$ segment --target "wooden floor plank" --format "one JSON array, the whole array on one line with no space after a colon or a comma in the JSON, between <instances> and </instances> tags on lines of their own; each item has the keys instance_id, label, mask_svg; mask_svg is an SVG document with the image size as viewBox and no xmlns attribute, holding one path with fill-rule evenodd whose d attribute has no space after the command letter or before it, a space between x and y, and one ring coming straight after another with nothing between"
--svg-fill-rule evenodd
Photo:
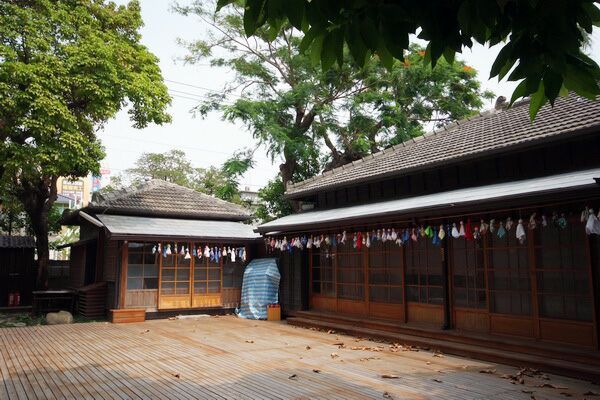
<instances>
[{"instance_id":1,"label":"wooden floor plank","mask_svg":"<svg viewBox=\"0 0 600 400\"><path fill-rule=\"evenodd\" d=\"M289 326L283 322L250 321L232 317L160 320L128 324L88 323L59 326L40 326L0 330L0 399L74 398L133 399L313 399L344 399L383 398L385 392L388 398L424 399L433 398L458 399L529 399L531 390L536 398L560 399L566 392L574 398L581 398L586 391L597 392L600 388L586 382L554 376L547 382L540 377L526 377L523 386L502 378L502 374L515 374L517 368L446 355L436 356L431 351L393 351L388 344ZM493 374L481 374L479 370L494 369ZM539 386L549 382L562 389ZM398 378L386 379L381 376L387 374Z\"/></svg>"}]
</instances>

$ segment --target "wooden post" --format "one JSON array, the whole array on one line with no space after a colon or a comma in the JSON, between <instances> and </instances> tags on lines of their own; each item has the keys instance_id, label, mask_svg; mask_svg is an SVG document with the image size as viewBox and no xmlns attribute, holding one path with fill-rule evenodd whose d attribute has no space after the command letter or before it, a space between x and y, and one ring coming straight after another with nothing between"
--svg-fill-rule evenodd
<instances>
[{"instance_id":1,"label":"wooden post","mask_svg":"<svg viewBox=\"0 0 600 400\"><path fill-rule=\"evenodd\" d=\"M369 269L370 271L369 255L366 246L361 246L361 255L363 267L364 279L363 278L364 284L364 296L366 315L370 315L370 284Z\"/></svg>"},{"instance_id":2,"label":"wooden post","mask_svg":"<svg viewBox=\"0 0 600 400\"><path fill-rule=\"evenodd\" d=\"M125 308L125 299L127 286L127 282L128 248L128 242L123 240L121 251L121 272L119 292L119 308Z\"/></svg>"},{"instance_id":3,"label":"wooden post","mask_svg":"<svg viewBox=\"0 0 600 400\"><path fill-rule=\"evenodd\" d=\"M163 248L166 244L166 242L160 242L159 241L161 250L158 254L158 260L159 258L158 267L158 275L157 296L157 310L160 309L161 294L162 278L162 265L163 259L162 252L164 251Z\"/></svg>"},{"instance_id":4,"label":"wooden post","mask_svg":"<svg viewBox=\"0 0 600 400\"><path fill-rule=\"evenodd\" d=\"M540 339L541 336L540 321L537 284L537 273L535 253L535 236L532 230L528 230L529 238L527 238L528 262L530 277L531 300L531 304L533 320L533 331L535 339Z\"/></svg>"},{"instance_id":5,"label":"wooden post","mask_svg":"<svg viewBox=\"0 0 600 400\"><path fill-rule=\"evenodd\" d=\"M443 315L443 322L442 329L446 330L451 329L452 325L451 311L450 300L450 280L449 275L450 275L448 259L449 259L449 240L447 240L441 244L442 268L443 290L444 294Z\"/></svg>"},{"instance_id":6,"label":"wooden post","mask_svg":"<svg viewBox=\"0 0 600 400\"><path fill-rule=\"evenodd\" d=\"M405 249L409 244L405 243L401 246L402 276L402 290L404 313L404 318L403 316L404 323L408 323L408 309L406 291L406 254Z\"/></svg>"},{"instance_id":7,"label":"wooden post","mask_svg":"<svg viewBox=\"0 0 600 400\"><path fill-rule=\"evenodd\" d=\"M600 293L600 261L598 245L600 245L597 236L593 238L589 235L585 245L588 263L591 295L592 311L592 324L594 336L593 338L594 348L599 351L600 347L599 338L600 332L599 311L599 302L598 293ZM592 248L594 248L596 256L592 258ZM595 247L592 243L592 240L596 240Z\"/></svg>"}]
</instances>

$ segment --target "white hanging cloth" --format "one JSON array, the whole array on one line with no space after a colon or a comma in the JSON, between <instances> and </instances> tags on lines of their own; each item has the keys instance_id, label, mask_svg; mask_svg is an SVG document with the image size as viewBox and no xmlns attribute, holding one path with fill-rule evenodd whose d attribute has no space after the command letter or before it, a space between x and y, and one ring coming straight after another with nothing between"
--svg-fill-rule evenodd
<instances>
[{"instance_id":1,"label":"white hanging cloth","mask_svg":"<svg viewBox=\"0 0 600 400\"><path fill-rule=\"evenodd\" d=\"M523 224L523 220L519 218L518 223L516 229L516 237L519 241L522 245L523 244L526 238L526 233Z\"/></svg>"},{"instance_id":2,"label":"white hanging cloth","mask_svg":"<svg viewBox=\"0 0 600 400\"><path fill-rule=\"evenodd\" d=\"M593 234L600 235L600 221L596 215L594 213L593 209L590 209L590 210L585 228L586 234L591 235L589 234Z\"/></svg>"}]
</instances>

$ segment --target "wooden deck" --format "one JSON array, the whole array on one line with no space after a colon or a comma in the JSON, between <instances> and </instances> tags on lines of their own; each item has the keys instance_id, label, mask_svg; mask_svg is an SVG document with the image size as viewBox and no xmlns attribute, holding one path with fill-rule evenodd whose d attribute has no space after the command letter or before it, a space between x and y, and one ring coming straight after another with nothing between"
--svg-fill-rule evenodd
<instances>
[{"instance_id":1,"label":"wooden deck","mask_svg":"<svg viewBox=\"0 0 600 400\"><path fill-rule=\"evenodd\" d=\"M282 322L249 321L229 316L174 320L157 320L131 324L97 323L0 329L0 399L70 398L127 399L167 398L188 399L215 398L240 399L339 398L385 398L504 399L585 398L600 398L600 386L582 381L550 375L523 376L524 384L506 378L518 372L517 368L483 362L421 350L417 351L342 335L294 327Z\"/></svg>"}]
</instances>

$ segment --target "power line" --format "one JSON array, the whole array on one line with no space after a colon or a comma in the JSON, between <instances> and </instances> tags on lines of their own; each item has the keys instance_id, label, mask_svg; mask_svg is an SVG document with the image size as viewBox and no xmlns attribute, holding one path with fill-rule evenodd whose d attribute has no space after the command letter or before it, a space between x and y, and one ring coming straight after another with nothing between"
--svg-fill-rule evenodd
<instances>
[{"instance_id":1,"label":"power line","mask_svg":"<svg viewBox=\"0 0 600 400\"><path fill-rule=\"evenodd\" d=\"M214 89L209 88L202 86L195 85L179 81L172 80L168 79L164 79L165 82L168 82L180 85L194 88L204 90L211 92L213 92L220 93L221 91Z\"/></svg>"},{"instance_id":2,"label":"power line","mask_svg":"<svg viewBox=\"0 0 600 400\"><path fill-rule=\"evenodd\" d=\"M237 183L241 186L258 187L260 188L264 186L264 185L253 184L244 182L239 182ZM120 172L127 172L128 170L129 169L112 168L108 168L111 172L112 173L113 171Z\"/></svg>"},{"instance_id":3,"label":"power line","mask_svg":"<svg viewBox=\"0 0 600 400\"><path fill-rule=\"evenodd\" d=\"M202 148L191 146L186 146L186 149L195 150L204 152L222 154L227 155L231 155L231 152L225 152L206 148ZM138 142L142 139L121 136L105 133L100 134L106 136L107 136L123 140L128 140ZM172 146L172 144L167 142L156 141L143 139L144 143L150 143L168 146ZM137 151L131 150L133 152L138 153ZM124 151L127 149L119 149Z\"/></svg>"}]
</instances>

